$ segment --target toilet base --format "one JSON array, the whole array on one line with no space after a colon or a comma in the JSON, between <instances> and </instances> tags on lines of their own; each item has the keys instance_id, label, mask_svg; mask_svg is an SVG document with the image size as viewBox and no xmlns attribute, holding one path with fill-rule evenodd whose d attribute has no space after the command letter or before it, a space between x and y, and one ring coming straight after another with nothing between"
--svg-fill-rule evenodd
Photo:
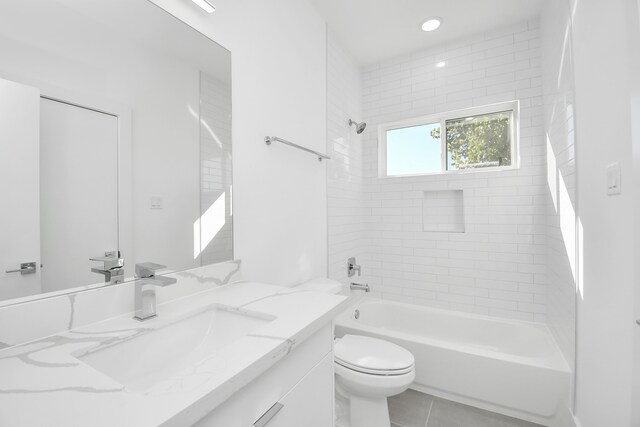
<instances>
[{"instance_id":1,"label":"toilet base","mask_svg":"<svg viewBox=\"0 0 640 427\"><path fill-rule=\"evenodd\" d=\"M373 397L364 397L348 395L340 385L336 383L336 391L335 395L336 403L336 427L390 427L390 420L387 401L387 398L383 396Z\"/></svg>"},{"instance_id":2,"label":"toilet base","mask_svg":"<svg viewBox=\"0 0 640 427\"><path fill-rule=\"evenodd\" d=\"M387 397L369 398L365 398L352 395L349 400L349 411L350 427L390 427L390 421L387 401Z\"/></svg>"}]
</instances>

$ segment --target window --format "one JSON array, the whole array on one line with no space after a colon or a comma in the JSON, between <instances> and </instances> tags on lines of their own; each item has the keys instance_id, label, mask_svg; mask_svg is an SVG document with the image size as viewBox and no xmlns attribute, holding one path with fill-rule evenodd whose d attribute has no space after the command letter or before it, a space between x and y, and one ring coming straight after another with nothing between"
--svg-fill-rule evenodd
<instances>
[{"instance_id":1,"label":"window","mask_svg":"<svg viewBox=\"0 0 640 427\"><path fill-rule=\"evenodd\" d=\"M379 126L379 152L380 176L407 176L456 172L483 169L491 169L512 168L516 166L517 152L517 102L510 102L458 111L427 117L386 124Z\"/></svg>"}]
</instances>

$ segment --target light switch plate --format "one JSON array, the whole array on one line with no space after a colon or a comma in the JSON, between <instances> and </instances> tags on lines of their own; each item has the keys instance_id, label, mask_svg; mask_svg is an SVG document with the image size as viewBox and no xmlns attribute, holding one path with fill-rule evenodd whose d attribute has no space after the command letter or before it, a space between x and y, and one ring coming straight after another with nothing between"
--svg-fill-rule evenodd
<instances>
[{"instance_id":1,"label":"light switch plate","mask_svg":"<svg viewBox=\"0 0 640 427\"><path fill-rule=\"evenodd\" d=\"M159 210L163 209L163 198L161 197L150 197L149 209L155 210Z\"/></svg>"},{"instance_id":2,"label":"light switch plate","mask_svg":"<svg viewBox=\"0 0 640 427\"><path fill-rule=\"evenodd\" d=\"M607 166L606 172L607 186L607 194L612 195L621 194L621 173L619 161Z\"/></svg>"}]
</instances>

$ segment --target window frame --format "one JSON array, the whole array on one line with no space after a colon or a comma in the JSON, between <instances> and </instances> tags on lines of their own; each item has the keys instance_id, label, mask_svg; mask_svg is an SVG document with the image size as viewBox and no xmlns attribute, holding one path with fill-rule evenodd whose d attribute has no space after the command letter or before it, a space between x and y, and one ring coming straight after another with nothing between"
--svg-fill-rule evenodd
<instances>
[{"instance_id":1,"label":"window frame","mask_svg":"<svg viewBox=\"0 0 640 427\"><path fill-rule=\"evenodd\" d=\"M519 169L519 101L504 102L463 109L382 124L378 126L378 178L394 178L436 175L463 174L487 171L498 171ZM509 111L511 112L510 128L511 134L511 166L497 166L478 168L447 170L446 120L450 120ZM441 131L441 171L415 174L387 175L387 142L386 137L387 131L437 123L440 123Z\"/></svg>"}]
</instances>

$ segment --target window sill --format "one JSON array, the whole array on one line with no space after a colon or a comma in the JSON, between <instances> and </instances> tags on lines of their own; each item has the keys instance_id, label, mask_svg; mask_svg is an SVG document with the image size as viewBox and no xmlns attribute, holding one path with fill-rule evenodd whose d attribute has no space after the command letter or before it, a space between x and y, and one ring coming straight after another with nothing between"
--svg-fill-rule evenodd
<instances>
[{"instance_id":1,"label":"window sill","mask_svg":"<svg viewBox=\"0 0 640 427\"><path fill-rule=\"evenodd\" d=\"M378 175L378 179L397 179L408 178L431 177L436 177L440 176L444 177L449 176L456 176L491 172L498 173L510 171L516 171L521 168L518 166L511 166L507 167L494 167L473 169L461 170L456 170L441 172L418 174L392 175Z\"/></svg>"}]
</instances>

